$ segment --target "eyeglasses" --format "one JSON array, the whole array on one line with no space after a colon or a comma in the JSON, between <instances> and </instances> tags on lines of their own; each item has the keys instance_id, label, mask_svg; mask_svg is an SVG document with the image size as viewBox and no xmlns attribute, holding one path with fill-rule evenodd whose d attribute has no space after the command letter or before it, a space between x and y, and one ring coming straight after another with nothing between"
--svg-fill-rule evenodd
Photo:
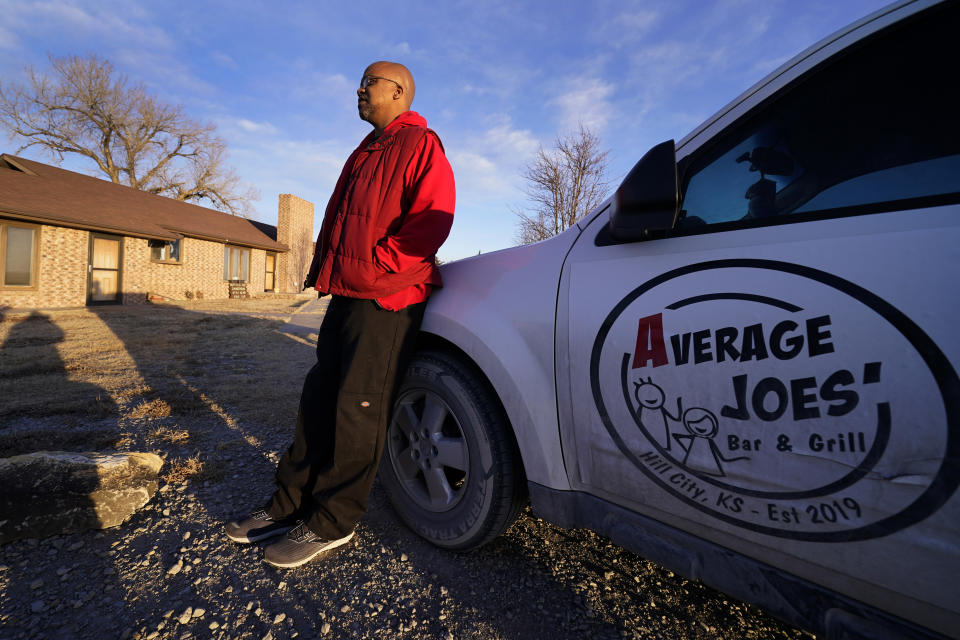
<instances>
[{"instance_id":1,"label":"eyeglasses","mask_svg":"<svg viewBox=\"0 0 960 640\"><path fill-rule=\"evenodd\" d=\"M401 88L403 87L397 82L388 78L377 76L370 75L366 75L361 79L360 88L365 89L369 87L370 85L375 84L377 80L383 80L394 83Z\"/></svg>"}]
</instances>

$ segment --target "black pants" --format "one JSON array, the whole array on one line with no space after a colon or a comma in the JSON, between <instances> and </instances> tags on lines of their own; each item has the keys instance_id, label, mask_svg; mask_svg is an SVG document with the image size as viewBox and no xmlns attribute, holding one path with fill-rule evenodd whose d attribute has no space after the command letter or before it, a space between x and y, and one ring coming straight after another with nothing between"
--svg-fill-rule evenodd
<instances>
[{"instance_id":1,"label":"black pants","mask_svg":"<svg viewBox=\"0 0 960 640\"><path fill-rule=\"evenodd\" d=\"M319 331L317 346L317 362L306 376L301 396L294 440L278 464L276 475L277 488L266 509L273 518L303 518L311 531L328 539L343 537L352 531L363 514L384 446L386 429L395 392L411 355L426 303L415 304L396 312L382 309L374 301L333 296Z\"/></svg>"}]
</instances>

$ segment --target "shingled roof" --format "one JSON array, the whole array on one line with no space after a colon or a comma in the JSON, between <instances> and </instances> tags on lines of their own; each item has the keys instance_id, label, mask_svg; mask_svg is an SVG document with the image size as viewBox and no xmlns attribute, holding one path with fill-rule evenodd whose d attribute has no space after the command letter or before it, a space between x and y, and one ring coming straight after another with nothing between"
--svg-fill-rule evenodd
<instances>
[{"instance_id":1,"label":"shingled roof","mask_svg":"<svg viewBox=\"0 0 960 640\"><path fill-rule=\"evenodd\" d=\"M0 215L41 223L79 228L151 239L172 240L185 236L273 251L287 251L289 247L276 241L276 228L222 212L156 195L89 176L6 154L0 154Z\"/></svg>"}]
</instances>

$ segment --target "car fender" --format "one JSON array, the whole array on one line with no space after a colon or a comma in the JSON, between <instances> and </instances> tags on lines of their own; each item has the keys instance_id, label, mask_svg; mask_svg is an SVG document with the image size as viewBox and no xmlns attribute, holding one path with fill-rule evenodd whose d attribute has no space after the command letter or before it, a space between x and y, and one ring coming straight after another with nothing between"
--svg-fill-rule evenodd
<instances>
[{"instance_id":1,"label":"car fender","mask_svg":"<svg viewBox=\"0 0 960 640\"><path fill-rule=\"evenodd\" d=\"M528 480L559 490L569 489L559 436L554 368L554 344L557 291L563 260L579 233L579 227L573 226L565 232L539 243L507 249L446 264L442 268L444 287L433 293L426 310L421 332L447 340L467 355L488 379L504 408L516 438Z\"/></svg>"}]
</instances>

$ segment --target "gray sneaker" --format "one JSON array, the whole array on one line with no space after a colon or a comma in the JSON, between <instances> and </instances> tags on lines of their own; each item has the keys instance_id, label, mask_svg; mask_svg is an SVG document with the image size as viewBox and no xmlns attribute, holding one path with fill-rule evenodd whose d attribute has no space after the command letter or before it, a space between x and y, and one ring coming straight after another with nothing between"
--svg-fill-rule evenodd
<instances>
[{"instance_id":1,"label":"gray sneaker","mask_svg":"<svg viewBox=\"0 0 960 640\"><path fill-rule=\"evenodd\" d=\"M353 538L355 532L351 532L346 536L338 539L330 540L321 537L309 530L305 524L301 523L291 530L283 540L270 544L265 548L264 561L273 566L280 568L290 568L300 566L345 544Z\"/></svg>"},{"instance_id":2,"label":"gray sneaker","mask_svg":"<svg viewBox=\"0 0 960 640\"><path fill-rule=\"evenodd\" d=\"M297 524L298 520L276 520L269 516L265 510L261 509L254 512L244 519L238 518L227 523L224 528L227 537L235 543L252 543L287 533Z\"/></svg>"}]
</instances>

